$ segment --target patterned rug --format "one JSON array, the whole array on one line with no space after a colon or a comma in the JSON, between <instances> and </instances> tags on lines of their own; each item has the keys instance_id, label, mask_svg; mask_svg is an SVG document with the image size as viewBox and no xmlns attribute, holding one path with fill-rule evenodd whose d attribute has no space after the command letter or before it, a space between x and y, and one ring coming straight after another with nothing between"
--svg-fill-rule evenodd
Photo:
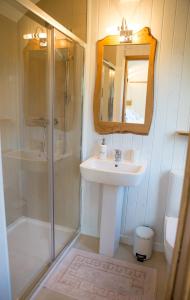
<instances>
[{"instance_id":1,"label":"patterned rug","mask_svg":"<svg viewBox=\"0 0 190 300\"><path fill-rule=\"evenodd\" d=\"M97 254L87 252L76 249L72 249L69 253L63 260L51 276L45 285L47 288L73 298L81 300L155 300L156 282L156 270L142 266L111 258Z\"/></svg>"}]
</instances>

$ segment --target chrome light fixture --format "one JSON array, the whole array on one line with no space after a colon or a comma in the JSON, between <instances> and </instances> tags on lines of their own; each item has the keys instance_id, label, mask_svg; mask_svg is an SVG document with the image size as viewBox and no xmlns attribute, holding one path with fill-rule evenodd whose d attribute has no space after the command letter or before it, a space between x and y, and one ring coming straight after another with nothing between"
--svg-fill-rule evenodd
<instances>
[{"instance_id":1,"label":"chrome light fixture","mask_svg":"<svg viewBox=\"0 0 190 300\"><path fill-rule=\"evenodd\" d=\"M25 34L23 35L23 39L28 40L36 39L39 40L41 48L42 47L47 47L47 33L42 31L44 30L40 28L37 28L35 33L31 33Z\"/></svg>"},{"instance_id":2,"label":"chrome light fixture","mask_svg":"<svg viewBox=\"0 0 190 300\"><path fill-rule=\"evenodd\" d=\"M132 39L133 31L128 29L127 23L125 18L122 18L122 22L121 26L118 27L118 29L120 33L120 42L132 42Z\"/></svg>"}]
</instances>

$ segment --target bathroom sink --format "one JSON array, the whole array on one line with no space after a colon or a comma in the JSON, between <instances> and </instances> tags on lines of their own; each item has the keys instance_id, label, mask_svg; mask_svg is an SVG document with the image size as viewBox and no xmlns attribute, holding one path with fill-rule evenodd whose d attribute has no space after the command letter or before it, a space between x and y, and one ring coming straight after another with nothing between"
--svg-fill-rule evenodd
<instances>
[{"instance_id":1,"label":"bathroom sink","mask_svg":"<svg viewBox=\"0 0 190 300\"><path fill-rule=\"evenodd\" d=\"M123 205L124 189L125 186L134 186L138 185L141 181L145 172L146 168L146 164L140 164L134 163L127 161L120 161L117 165L114 160L109 159L101 160L96 157L92 157L80 164L80 169L81 173L84 179L88 181L98 183L103 185L102 200L101 213L100 236L99 253L113 257L119 245L121 228L122 209Z\"/></svg>"},{"instance_id":2,"label":"bathroom sink","mask_svg":"<svg viewBox=\"0 0 190 300\"><path fill-rule=\"evenodd\" d=\"M117 166L113 159L101 160L95 157L93 157L81 163L80 167L81 173L84 179L88 181L102 184L118 186L134 186L138 185L141 181L145 172L146 168L146 164L138 164L127 161L120 161Z\"/></svg>"}]
</instances>

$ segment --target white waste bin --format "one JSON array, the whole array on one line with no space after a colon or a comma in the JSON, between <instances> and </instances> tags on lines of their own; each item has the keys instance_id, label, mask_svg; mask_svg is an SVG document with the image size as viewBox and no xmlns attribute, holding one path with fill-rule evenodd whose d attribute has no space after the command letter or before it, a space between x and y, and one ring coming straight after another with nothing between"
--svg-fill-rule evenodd
<instances>
[{"instance_id":1,"label":"white waste bin","mask_svg":"<svg viewBox=\"0 0 190 300\"><path fill-rule=\"evenodd\" d=\"M138 226L135 231L134 246L133 251L134 255L137 259L137 260L142 262L145 260L150 259L152 252L153 242L154 232L150 227L144 226Z\"/></svg>"}]
</instances>

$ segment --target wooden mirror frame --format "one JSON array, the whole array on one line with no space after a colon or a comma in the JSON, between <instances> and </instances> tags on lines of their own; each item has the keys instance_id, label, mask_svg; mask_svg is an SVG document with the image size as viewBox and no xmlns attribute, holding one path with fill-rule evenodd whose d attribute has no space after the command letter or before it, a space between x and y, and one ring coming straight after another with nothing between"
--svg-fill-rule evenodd
<instances>
[{"instance_id":1,"label":"wooden mirror frame","mask_svg":"<svg viewBox=\"0 0 190 300\"><path fill-rule=\"evenodd\" d=\"M125 133L132 133L137 134L148 135L150 128L152 120L154 103L154 67L156 47L157 42L155 38L151 34L149 27L144 27L143 29L133 34L132 38L132 42L120 42L120 36L118 35L108 36L101 40L97 41L97 67L96 80L93 105L94 121L95 130L100 134ZM103 58L103 50L104 46L111 45L126 45L134 44L133 45L149 44L150 46L149 62L148 77L147 92L146 99L145 120L144 124L139 124L119 122L101 121L100 119L101 85L102 74Z\"/></svg>"}]
</instances>

